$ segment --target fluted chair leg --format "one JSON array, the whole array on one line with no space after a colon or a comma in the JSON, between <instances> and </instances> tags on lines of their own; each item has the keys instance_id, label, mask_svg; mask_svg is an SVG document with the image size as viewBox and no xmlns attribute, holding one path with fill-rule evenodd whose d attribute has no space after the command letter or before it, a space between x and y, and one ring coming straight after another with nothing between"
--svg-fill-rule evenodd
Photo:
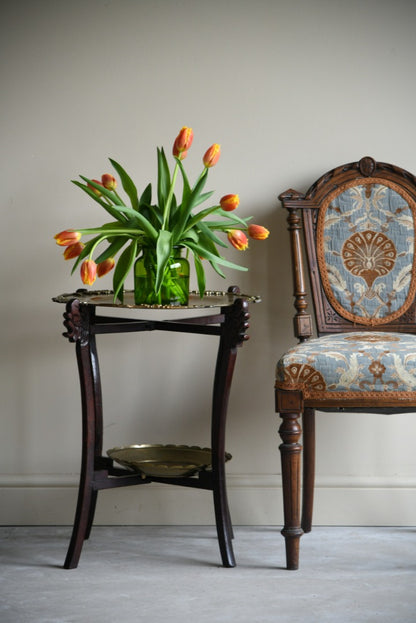
<instances>
[{"instance_id":1,"label":"fluted chair leg","mask_svg":"<svg viewBox=\"0 0 416 623\"><path fill-rule=\"evenodd\" d=\"M303 532L307 533L311 531L312 527L313 504L314 498L315 470L315 410L311 408L305 408L303 414L302 420L303 424L303 476L302 499L302 516L301 525Z\"/></svg>"},{"instance_id":2,"label":"fluted chair leg","mask_svg":"<svg viewBox=\"0 0 416 623\"><path fill-rule=\"evenodd\" d=\"M290 413L284 412L280 414L282 421L279 431L283 443L280 446L282 469L282 475L284 510L284 526L282 530L282 534L285 539L287 569L292 570L298 569L299 563L299 542L300 538L303 533L300 523L300 457L302 446L298 443L301 433L301 427L299 423L300 412Z\"/></svg>"}]
</instances>

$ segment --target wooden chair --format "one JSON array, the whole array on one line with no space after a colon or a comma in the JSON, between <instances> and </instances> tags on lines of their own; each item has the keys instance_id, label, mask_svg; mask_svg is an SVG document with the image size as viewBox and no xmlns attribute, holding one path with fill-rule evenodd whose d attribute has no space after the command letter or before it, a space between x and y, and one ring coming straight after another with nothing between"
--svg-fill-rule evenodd
<instances>
[{"instance_id":1,"label":"wooden chair","mask_svg":"<svg viewBox=\"0 0 416 623\"><path fill-rule=\"evenodd\" d=\"M311 530L314 486L315 438L314 426L315 410L328 411L399 413L416 411L416 259L414 248L416 221L416 177L401 168L365 157L359 161L337 167L319 178L304 194L289 189L278 197L287 210L292 254L295 306L294 330L299 342L279 359L276 372L276 410L282 419L280 429L284 511L284 526L282 533L285 538L287 569L298 569L299 541L302 534ZM303 248L305 248L316 323L316 337L313 337L312 321L308 308ZM300 512L301 446L299 442L303 432L303 476L302 517ZM302 227L304 231L304 243L301 239Z\"/></svg>"}]
</instances>

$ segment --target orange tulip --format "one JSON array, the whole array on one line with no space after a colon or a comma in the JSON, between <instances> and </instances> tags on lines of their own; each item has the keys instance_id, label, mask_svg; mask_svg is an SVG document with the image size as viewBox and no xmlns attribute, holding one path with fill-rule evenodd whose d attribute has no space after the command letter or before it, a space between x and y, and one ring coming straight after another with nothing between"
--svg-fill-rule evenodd
<instances>
[{"instance_id":1,"label":"orange tulip","mask_svg":"<svg viewBox=\"0 0 416 623\"><path fill-rule=\"evenodd\" d=\"M191 146L193 139L193 130L185 126L180 131L174 142L173 148L172 152L175 157L179 157L182 161L186 156L188 151Z\"/></svg>"},{"instance_id":2,"label":"orange tulip","mask_svg":"<svg viewBox=\"0 0 416 623\"><path fill-rule=\"evenodd\" d=\"M99 198L102 194L99 190L92 186L91 184L87 183L87 187L91 189ZM100 180L93 179L92 181L102 186L103 186L102 182L98 181Z\"/></svg>"},{"instance_id":3,"label":"orange tulip","mask_svg":"<svg viewBox=\"0 0 416 623\"><path fill-rule=\"evenodd\" d=\"M117 186L117 182L115 178L115 177L110 174L103 174L101 180L102 185L107 189L110 190L115 190Z\"/></svg>"},{"instance_id":4,"label":"orange tulip","mask_svg":"<svg viewBox=\"0 0 416 623\"><path fill-rule=\"evenodd\" d=\"M177 147L175 142L172 151L173 156L180 159L180 160L184 160L187 156L188 151L182 151L181 153Z\"/></svg>"},{"instance_id":5,"label":"orange tulip","mask_svg":"<svg viewBox=\"0 0 416 623\"><path fill-rule=\"evenodd\" d=\"M252 224L248 226L248 233L251 238L259 240L263 240L267 238L268 237L270 232L265 227L258 225Z\"/></svg>"},{"instance_id":6,"label":"orange tulip","mask_svg":"<svg viewBox=\"0 0 416 623\"><path fill-rule=\"evenodd\" d=\"M57 244L61 246L68 246L73 244L77 242L81 239L81 233L73 230L65 230L55 235L54 238Z\"/></svg>"},{"instance_id":7,"label":"orange tulip","mask_svg":"<svg viewBox=\"0 0 416 623\"><path fill-rule=\"evenodd\" d=\"M115 264L115 259L113 258L109 258L101 262L97 265L97 275L98 277L102 277L106 274L112 270Z\"/></svg>"},{"instance_id":8,"label":"orange tulip","mask_svg":"<svg viewBox=\"0 0 416 623\"><path fill-rule=\"evenodd\" d=\"M238 207L240 200L239 201L239 196L235 194L227 194L220 199L220 205L223 210L229 212L227 211L232 211Z\"/></svg>"},{"instance_id":9,"label":"orange tulip","mask_svg":"<svg viewBox=\"0 0 416 623\"><path fill-rule=\"evenodd\" d=\"M203 162L206 168L208 168L212 167L217 163L220 156L220 145L218 144L213 144L206 152L203 157Z\"/></svg>"},{"instance_id":10,"label":"orange tulip","mask_svg":"<svg viewBox=\"0 0 416 623\"><path fill-rule=\"evenodd\" d=\"M79 242L67 246L63 254L65 260L69 260L78 257L81 253L85 246L83 243Z\"/></svg>"},{"instance_id":11,"label":"orange tulip","mask_svg":"<svg viewBox=\"0 0 416 623\"><path fill-rule=\"evenodd\" d=\"M248 239L244 232L240 230L229 230L227 234L228 239L231 244L238 250L244 250L248 248Z\"/></svg>"},{"instance_id":12,"label":"orange tulip","mask_svg":"<svg viewBox=\"0 0 416 623\"><path fill-rule=\"evenodd\" d=\"M86 285L91 285L95 282L96 278L97 271L97 267L96 263L92 260L89 259L84 261L81 265L80 273L82 282Z\"/></svg>"}]
</instances>

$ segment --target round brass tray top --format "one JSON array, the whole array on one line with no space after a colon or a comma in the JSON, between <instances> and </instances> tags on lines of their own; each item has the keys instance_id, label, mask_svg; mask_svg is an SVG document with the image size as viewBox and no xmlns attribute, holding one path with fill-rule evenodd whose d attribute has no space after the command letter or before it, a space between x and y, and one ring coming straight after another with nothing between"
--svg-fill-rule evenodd
<instances>
[{"instance_id":1,"label":"round brass tray top","mask_svg":"<svg viewBox=\"0 0 416 623\"><path fill-rule=\"evenodd\" d=\"M52 298L53 302L64 303L77 299L81 303L101 306L112 307L146 309L169 309L176 310L220 307L232 305L237 298L244 299L251 303L256 303L261 301L260 297L256 295L235 294L223 291L206 291L202 297L195 291L190 292L188 305L184 306L150 305L136 305L134 302L134 291L130 290L124 292L124 302L114 302L113 297L113 292L110 290L89 291L84 289L80 289L73 293L65 293Z\"/></svg>"},{"instance_id":2,"label":"round brass tray top","mask_svg":"<svg viewBox=\"0 0 416 623\"><path fill-rule=\"evenodd\" d=\"M184 445L141 444L118 447L107 450L108 456L121 465L140 473L145 477L188 477L211 467L212 455L211 449ZM225 457L226 462L232 458L230 454L226 452Z\"/></svg>"}]
</instances>

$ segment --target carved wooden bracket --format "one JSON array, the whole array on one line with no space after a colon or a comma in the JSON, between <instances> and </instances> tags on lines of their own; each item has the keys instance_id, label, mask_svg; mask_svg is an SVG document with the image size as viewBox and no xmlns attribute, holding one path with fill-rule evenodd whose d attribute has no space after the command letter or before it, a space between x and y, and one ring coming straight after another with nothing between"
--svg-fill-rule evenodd
<instances>
[{"instance_id":1,"label":"carved wooden bracket","mask_svg":"<svg viewBox=\"0 0 416 623\"><path fill-rule=\"evenodd\" d=\"M243 344L243 342L248 340L249 338L247 331L250 325L249 324L250 315L248 311L248 302L242 299L237 299L232 307L229 308L226 313L225 326L225 332L228 337L231 348L234 348Z\"/></svg>"},{"instance_id":2,"label":"carved wooden bracket","mask_svg":"<svg viewBox=\"0 0 416 623\"><path fill-rule=\"evenodd\" d=\"M73 299L66 304L66 310L63 315L65 319L63 323L67 331L63 333L63 336L67 338L71 342L80 342L82 345L87 343L89 339L89 333L90 317L87 306L80 304L79 299Z\"/></svg>"}]
</instances>

